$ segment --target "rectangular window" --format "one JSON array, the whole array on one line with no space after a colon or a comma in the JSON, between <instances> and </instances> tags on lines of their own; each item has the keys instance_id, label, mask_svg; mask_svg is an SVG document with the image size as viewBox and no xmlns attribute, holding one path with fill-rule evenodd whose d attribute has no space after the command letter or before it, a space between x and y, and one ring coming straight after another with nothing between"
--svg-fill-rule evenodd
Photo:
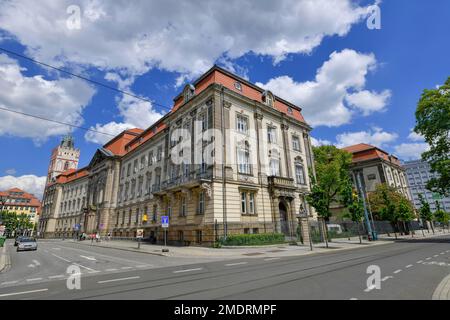
<instances>
[{"instance_id":1,"label":"rectangular window","mask_svg":"<svg viewBox=\"0 0 450 320\"><path fill-rule=\"evenodd\" d=\"M205 195L203 191L198 194L198 214L204 214L205 204Z\"/></svg>"},{"instance_id":2,"label":"rectangular window","mask_svg":"<svg viewBox=\"0 0 450 320\"><path fill-rule=\"evenodd\" d=\"M182 196L181 199L180 216L185 217L186 215L186 197L184 196Z\"/></svg>"},{"instance_id":3,"label":"rectangular window","mask_svg":"<svg viewBox=\"0 0 450 320\"><path fill-rule=\"evenodd\" d=\"M136 160L138 159L134 160L133 171L133 173L137 173L138 171L138 160Z\"/></svg>"},{"instance_id":4,"label":"rectangular window","mask_svg":"<svg viewBox=\"0 0 450 320\"><path fill-rule=\"evenodd\" d=\"M157 221L157 205L154 205L153 208L152 221L155 222Z\"/></svg>"},{"instance_id":5,"label":"rectangular window","mask_svg":"<svg viewBox=\"0 0 450 320\"><path fill-rule=\"evenodd\" d=\"M237 125L237 131L246 134L248 130L248 118L245 116L238 114L237 117L237 122L236 127Z\"/></svg>"},{"instance_id":6,"label":"rectangular window","mask_svg":"<svg viewBox=\"0 0 450 320\"><path fill-rule=\"evenodd\" d=\"M274 127L269 126L268 129L268 142L271 143L277 143L276 128Z\"/></svg>"},{"instance_id":7,"label":"rectangular window","mask_svg":"<svg viewBox=\"0 0 450 320\"><path fill-rule=\"evenodd\" d=\"M196 230L196 242L200 244L202 243L202 231L200 230Z\"/></svg>"},{"instance_id":8,"label":"rectangular window","mask_svg":"<svg viewBox=\"0 0 450 320\"><path fill-rule=\"evenodd\" d=\"M146 162L145 156L142 156L140 162L140 170L143 170L145 166L145 160Z\"/></svg>"},{"instance_id":9,"label":"rectangular window","mask_svg":"<svg viewBox=\"0 0 450 320\"><path fill-rule=\"evenodd\" d=\"M127 177L130 176L131 172L131 163L129 163L127 167Z\"/></svg>"},{"instance_id":10,"label":"rectangular window","mask_svg":"<svg viewBox=\"0 0 450 320\"><path fill-rule=\"evenodd\" d=\"M158 162L162 160L162 146L159 146L157 150L157 160Z\"/></svg>"},{"instance_id":11,"label":"rectangular window","mask_svg":"<svg viewBox=\"0 0 450 320\"><path fill-rule=\"evenodd\" d=\"M270 165L271 175L274 176L280 176L280 163L279 159L275 158L271 158L270 161Z\"/></svg>"},{"instance_id":12,"label":"rectangular window","mask_svg":"<svg viewBox=\"0 0 450 320\"><path fill-rule=\"evenodd\" d=\"M241 192L241 212L242 214L246 214L247 212L247 193L245 192Z\"/></svg>"},{"instance_id":13,"label":"rectangular window","mask_svg":"<svg viewBox=\"0 0 450 320\"><path fill-rule=\"evenodd\" d=\"M202 131L203 131L207 130L208 126L207 121L207 117L206 113L202 113L200 116L201 125L202 127Z\"/></svg>"},{"instance_id":14,"label":"rectangular window","mask_svg":"<svg viewBox=\"0 0 450 320\"><path fill-rule=\"evenodd\" d=\"M239 173L247 174L251 174L251 168L249 156L249 150L240 148L239 147L237 155L238 157L238 169Z\"/></svg>"},{"instance_id":15,"label":"rectangular window","mask_svg":"<svg viewBox=\"0 0 450 320\"><path fill-rule=\"evenodd\" d=\"M255 212L255 208L254 193L249 193L249 212L247 213L252 214L256 213Z\"/></svg>"},{"instance_id":16,"label":"rectangular window","mask_svg":"<svg viewBox=\"0 0 450 320\"><path fill-rule=\"evenodd\" d=\"M135 223L136 225L139 224L139 220L140 212L139 208L136 209L136 214Z\"/></svg>"},{"instance_id":17,"label":"rectangular window","mask_svg":"<svg viewBox=\"0 0 450 320\"><path fill-rule=\"evenodd\" d=\"M299 164L296 164L295 168L296 172L296 180L298 184L300 184L304 185L305 183L305 174L303 165Z\"/></svg>"},{"instance_id":18,"label":"rectangular window","mask_svg":"<svg viewBox=\"0 0 450 320\"><path fill-rule=\"evenodd\" d=\"M300 151L300 141L298 136L294 136L292 137L293 145L293 149L296 151Z\"/></svg>"},{"instance_id":19,"label":"rectangular window","mask_svg":"<svg viewBox=\"0 0 450 320\"><path fill-rule=\"evenodd\" d=\"M153 151L150 151L148 157L148 166L151 166L153 163L153 159L154 161L153 156Z\"/></svg>"},{"instance_id":20,"label":"rectangular window","mask_svg":"<svg viewBox=\"0 0 450 320\"><path fill-rule=\"evenodd\" d=\"M169 218L172 216L172 204L170 200L168 201L167 210L167 214Z\"/></svg>"}]
</instances>

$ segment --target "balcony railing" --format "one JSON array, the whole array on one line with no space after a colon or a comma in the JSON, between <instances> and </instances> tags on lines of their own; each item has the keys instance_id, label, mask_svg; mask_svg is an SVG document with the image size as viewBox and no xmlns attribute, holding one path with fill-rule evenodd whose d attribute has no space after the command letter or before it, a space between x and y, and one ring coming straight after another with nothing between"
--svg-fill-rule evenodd
<instances>
[{"instance_id":1,"label":"balcony railing","mask_svg":"<svg viewBox=\"0 0 450 320\"><path fill-rule=\"evenodd\" d=\"M269 186L277 188L284 188L295 189L296 187L294 181L294 179L290 178L275 176L269 176L268 179Z\"/></svg>"},{"instance_id":2,"label":"balcony railing","mask_svg":"<svg viewBox=\"0 0 450 320\"><path fill-rule=\"evenodd\" d=\"M152 192L159 192L168 189L184 185L192 184L197 183L203 180L210 180L212 177L212 169L200 169L189 173L174 177L168 179L163 182L158 190L153 189Z\"/></svg>"}]
</instances>

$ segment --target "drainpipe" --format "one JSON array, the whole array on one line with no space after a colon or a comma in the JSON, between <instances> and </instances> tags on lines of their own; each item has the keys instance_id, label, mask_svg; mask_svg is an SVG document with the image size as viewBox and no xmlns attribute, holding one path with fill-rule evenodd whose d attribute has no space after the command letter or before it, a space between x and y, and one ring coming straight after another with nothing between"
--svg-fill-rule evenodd
<instances>
[{"instance_id":1,"label":"drainpipe","mask_svg":"<svg viewBox=\"0 0 450 320\"><path fill-rule=\"evenodd\" d=\"M221 87L220 95L221 101L221 121L222 143L222 190L223 212L223 219L224 239L228 238L227 237L227 214L226 209L227 211L226 200L226 174L225 170L226 154L226 140L224 124L224 107L225 109L224 100L224 88L222 84Z\"/></svg>"}]
</instances>

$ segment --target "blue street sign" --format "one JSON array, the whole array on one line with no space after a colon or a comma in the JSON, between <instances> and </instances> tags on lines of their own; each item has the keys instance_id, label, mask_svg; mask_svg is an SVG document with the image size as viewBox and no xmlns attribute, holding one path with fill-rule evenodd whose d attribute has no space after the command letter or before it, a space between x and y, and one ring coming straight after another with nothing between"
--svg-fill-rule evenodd
<instances>
[{"instance_id":1,"label":"blue street sign","mask_svg":"<svg viewBox=\"0 0 450 320\"><path fill-rule=\"evenodd\" d=\"M168 228L169 226L169 217L167 216L161 216L161 223L163 228Z\"/></svg>"}]
</instances>

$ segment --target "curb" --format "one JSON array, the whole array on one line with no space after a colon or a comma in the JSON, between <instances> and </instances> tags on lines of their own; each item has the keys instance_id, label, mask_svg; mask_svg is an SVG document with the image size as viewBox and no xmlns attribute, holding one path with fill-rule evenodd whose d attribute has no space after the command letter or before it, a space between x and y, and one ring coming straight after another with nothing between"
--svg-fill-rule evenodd
<instances>
[{"instance_id":1,"label":"curb","mask_svg":"<svg viewBox=\"0 0 450 320\"><path fill-rule=\"evenodd\" d=\"M0 258L0 273L2 273L8 270L10 266L10 262L9 255L7 251L7 248L6 243L3 247L3 249Z\"/></svg>"},{"instance_id":2,"label":"curb","mask_svg":"<svg viewBox=\"0 0 450 320\"><path fill-rule=\"evenodd\" d=\"M450 274L443 279L435 290L432 297L432 300L450 300Z\"/></svg>"},{"instance_id":3,"label":"curb","mask_svg":"<svg viewBox=\"0 0 450 320\"><path fill-rule=\"evenodd\" d=\"M167 257L169 255L167 255L160 253L150 252L138 250L139 249L123 248L113 247L101 245L92 245L81 243L81 245L95 247L105 248L118 250L127 251L131 252L142 253L159 256Z\"/></svg>"}]
</instances>

